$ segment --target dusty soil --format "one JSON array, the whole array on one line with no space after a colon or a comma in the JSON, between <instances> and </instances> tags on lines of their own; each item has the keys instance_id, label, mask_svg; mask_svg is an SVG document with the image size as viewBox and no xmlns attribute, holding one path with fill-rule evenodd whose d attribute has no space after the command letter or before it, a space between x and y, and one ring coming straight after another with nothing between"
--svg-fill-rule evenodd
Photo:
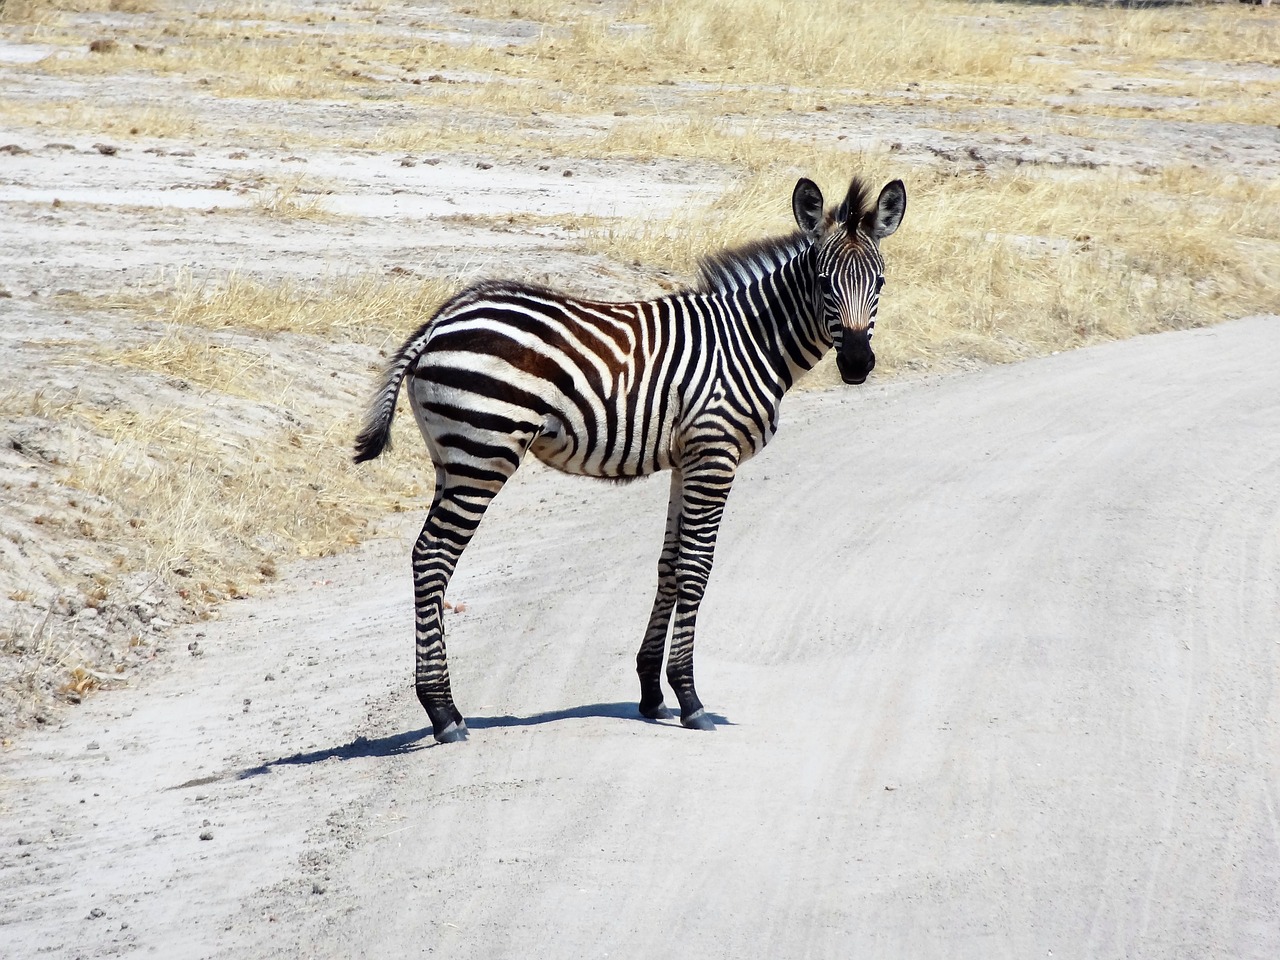
<instances>
[{"instance_id":1,"label":"dusty soil","mask_svg":"<svg viewBox=\"0 0 1280 960\"><path fill-rule=\"evenodd\" d=\"M650 956L672 948L708 956L1044 956L1272 958L1280 953L1280 500L1273 480L1280 465L1280 319L1254 318L977 372L791 397L779 439L742 473L699 628L699 689L723 722L710 736L635 719L633 657L649 604L667 486L661 479L618 489L525 468L494 507L455 580L449 633L456 693L474 735L467 745L437 749L412 694L408 548L419 518L388 518L384 536L342 557L296 564L256 596L209 609L146 572L129 574L103 606L84 602L83 585L113 568L116 549L83 534L108 508L59 483L66 464L101 454L99 442L45 411L0 410L0 623L13 624L0 659L0 942L4 956L47 957ZM97 410L197 408L206 398L169 379L78 357L84 350L154 341L165 320L96 309L121 293L165 289L180 270L215 279L233 271L270 282L367 272L523 276L622 297L654 290L667 276L585 253L555 224L502 227L502 215L640 217L714 197L731 174L709 162L548 159L531 153L305 147L233 132L243 122L374 135L397 106L218 99L182 82L143 77L123 92L109 78L28 76L31 44L0 43L5 98L180 103L203 124L199 135L154 139L0 126L0 291L0 397L75 401ZM1092 136L1061 136L1030 110L1001 118L1035 135L955 132L956 114L905 97L901 110L850 105L792 120L783 133L802 139L833 123L850 131L849 149L895 152L904 162L1137 168L1192 162L1250 175L1280 162L1280 128L1096 118ZM308 397L269 407L220 396L209 422L252 438L288 418L320 424L362 407L379 346L280 336L257 345ZM56 631L112 670L80 707L56 699L61 663L29 668L25 647ZM273 217L260 202L303 173L322 189L327 218ZM1099 75L1080 88L1101 103L1161 102L1159 92Z\"/></svg>"},{"instance_id":2,"label":"dusty soil","mask_svg":"<svg viewBox=\"0 0 1280 960\"><path fill-rule=\"evenodd\" d=\"M448 622L456 693L474 734L466 745L435 746L409 688L410 613L406 555L411 529L345 557L299 567L272 593L235 605L221 623L179 631L206 651L128 690L94 697L58 729L25 738L4 754L6 861L0 880L10 955L70 957L142 952L165 956L651 956L672 946L703 956L1079 956L1272 958L1280 947L1280 642L1280 497L1272 480L1280 466L1280 318L1260 318L1126 342L967 375L794 397L778 441L744 471L731 503L699 637L700 689L722 722L710 735L635 718L632 656L647 610L666 485L659 479L619 489L524 469L492 509L454 584L467 609Z\"/></svg>"}]
</instances>

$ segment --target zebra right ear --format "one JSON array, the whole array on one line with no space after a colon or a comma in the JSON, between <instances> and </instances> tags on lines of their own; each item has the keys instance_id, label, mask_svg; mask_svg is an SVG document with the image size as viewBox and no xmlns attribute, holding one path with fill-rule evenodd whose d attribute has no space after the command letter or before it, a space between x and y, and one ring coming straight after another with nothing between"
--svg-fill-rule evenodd
<instances>
[{"instance_id":1,"label":"zebra right ear","mask_svg":"<svg viewBox=\"0 0 1280 960\"><path fill-rule=\"evenodd\" d=\"M800 178L797 183L792 196L793 213L800 228L806 232L813 232L822 221L823 209L823 196L817 185L807 178Z\"/></svg>"}]
</instances>

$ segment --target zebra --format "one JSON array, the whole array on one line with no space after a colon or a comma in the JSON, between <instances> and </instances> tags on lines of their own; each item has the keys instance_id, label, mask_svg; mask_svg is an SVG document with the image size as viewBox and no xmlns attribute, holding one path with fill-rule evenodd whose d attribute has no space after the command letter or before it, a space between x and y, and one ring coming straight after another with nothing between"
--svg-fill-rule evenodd
<instances>
[{"instance_id":1,"label":"zebra","mask_svg":"<svg viewBox=\"0 0 1280 960\"><path fill-rule=\"evenodd\" d=\"M896 231L905 213L906 191L901 179L885 184L873 206L864 182L854 177L843 201L825 215L821 189L802 177L792 193L796 231L704 257L698 285L646 302L605 302L585 299L526 283L482 280L456 294L412 334L390 361L353 448L356 463L377 458L386 447L402 381L436 473L429 513L412 550L416 642L415 689L438 742L462 741L469 733L451 693L442 616L443 597L451 576L491 501L528 454L563 472L624 482L669 469L670 495L655 599L636 659L640 687L639 714L648 719L674 719L665 705L660 675L669 631L666 675L685 727L708 731L715 726L694 689L693 661L695 621L712 566L718 528L738 466L760 451L775 434L782 396L835 345L838 374L848 384L863 384L876 362L870 343L885 273L879 242Z\"/></svg>"}]
</instances>

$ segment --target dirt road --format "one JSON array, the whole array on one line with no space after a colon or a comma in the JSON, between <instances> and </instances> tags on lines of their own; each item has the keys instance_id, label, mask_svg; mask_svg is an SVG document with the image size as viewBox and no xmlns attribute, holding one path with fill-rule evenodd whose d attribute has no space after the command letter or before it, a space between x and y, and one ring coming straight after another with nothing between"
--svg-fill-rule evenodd
<instances>
[{"instance_id":1,"label":"dirt road","mask_svg":"<svg viewBox=\"0 0 1280 960\"><path fill-rule=\"evenodd\" d=\"M467 608L448 622L456 694L473 733L467 744L435 747L411 691L407 539L386 539L348 557L299 567L271 594L235 605L225 619L181 634L201 655L140 687L98 696L53 731L33 732L1 757L0 936L5 957L658 957L1277 957L1280 943L1280 317L1106 345L963 376L792 397L777 441L744 471L729 510L698 640L699 691L724 722L710 735L635 718L633 658L649 604L666 492L662 478L618 489L526 468L497 501L450 591Z\"/></svg>"}]
</instances>

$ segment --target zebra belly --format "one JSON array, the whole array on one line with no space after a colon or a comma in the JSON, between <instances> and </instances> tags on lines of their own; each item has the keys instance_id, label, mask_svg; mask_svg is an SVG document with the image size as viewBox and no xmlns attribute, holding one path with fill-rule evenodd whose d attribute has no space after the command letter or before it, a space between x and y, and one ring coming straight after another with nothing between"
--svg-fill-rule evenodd
<instances>
[{"instance_id":1,"label":"zebra belly","mask_svg":"<svg viewBox=\"0 0 1280 960\"><path fill-rule=\"evenodd\" d=\"M660 429L664 425L654 424L654 435L644 442L643 433L634 421L592 429L581 423L575 429L563 418L552 413L545 418L543 428L529 448L529 452L546 465L569 474L617 480L629 480L670 468L672 464L670 452L670 429Z\"/></svg>"}]
</instances>

